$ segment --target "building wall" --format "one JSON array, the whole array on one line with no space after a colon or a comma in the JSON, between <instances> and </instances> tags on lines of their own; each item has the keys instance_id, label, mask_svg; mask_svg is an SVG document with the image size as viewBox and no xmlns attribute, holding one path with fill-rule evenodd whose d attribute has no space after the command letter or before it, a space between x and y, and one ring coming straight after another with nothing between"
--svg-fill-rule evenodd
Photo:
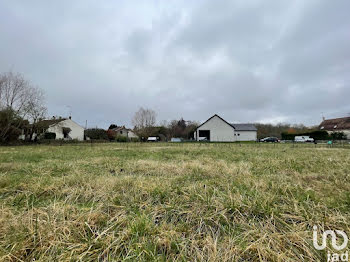
<instances>
[{"instance_id":1,"label":"building wall","mask_svg":"<svg viewBox=\"0 0 350 262\"><path fill-rule=\"evenodd\" d=\"M201 130L210 130L210 141L219 142L231 142L236 141L234 134L235 132L233 127L229 125L218 117L216 115L207 122L203 125L198 128L196 132L196 138L198 142L199 140L198 131Z\"/></svg>"},{"instance_id":2,"label":"building wall","mask_svg":"<svg viewBox=\"0 0 350 262\"><path fill-rule=\"evenodd\" d=\"M131 138L137 138L138 137L133 131L129 130L128 133L128 137Z\"/></svg>"},{"instance_id":3,"label":"building wall","mask_svg":"<svg viewBox=\"0 0 350 262\"><path fill-rule=\"evenodd\" d=\"M122 129L117 131L115 131L117 136L124 136L130 138L137 138L138 136L132 131L125 128Z\"/></svg>"},{"instance_id":4,"label":"building wall","mask_svg":"<svg viewBox=\"0 0 350 262\"><path fill-rule=\"evenodd\" d=\"M235 131L236 141L256 141L257 139L257 131Z\"/></svg>"},{"instance_id":5,"label":"building wall","mask_svg":"<svg viewBox=\"0 0 350 262\"><path fill-rule=\"evenodd\" d=\"M119 136L121 136L128 137L128 133L127 129L124 129L123 127L123 129L116 131L116 135Z\"/></svg>"},{"instance_id":6,"label":"building wall","mask_svg":"<svg viewBox=\"0 0 350 262\"><path fill-rule=\"evenodd\" d=\"M56 139L64 139L63 128L63 127L70 128L71 130L70 134L69 132L69 137L73 138L71 139L76 139L80 141L84 140L84 128L79 125L70 119L68 119L63 121L62 121L48 128L47 132L52 132L56 133Z\"/></svg>"}]
</instances>

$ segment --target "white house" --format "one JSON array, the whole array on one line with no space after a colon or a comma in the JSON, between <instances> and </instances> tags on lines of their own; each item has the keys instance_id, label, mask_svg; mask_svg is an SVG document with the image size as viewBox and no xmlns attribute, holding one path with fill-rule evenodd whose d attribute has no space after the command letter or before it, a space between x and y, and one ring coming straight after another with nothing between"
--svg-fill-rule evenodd
<instances>
[{"instance_id":1,"label":"white house","mask_svg":"<svg viewBox=\"0 0 350 262\"><path fill-rule=\"evenodd\" d=\"M64 139L68 140L75 139L80 141L84 140L84 128L75 122L70 117L67 119L63 118L57 119L44 120L40 121L40 125L45 127L46 130L42 130L45 132L55 133L56 135L56 139Z\"/></svg>"},{"instance_id":2,"label":"white house","mask_svg":"<svg viewBox=\"0 0 350 262\"><path fill-rule=\"evenodd\" d=\"M125 127L126 126L120 126L122 127L117 127L110 129L114 131L117 136L124 136L128 138L136 138L138 137L132 130Z\"/></svg>"},{"instance_id":3,"label":"white house","mask_svg":"<svg viewBox=\"0 0 350 262\"><path fill-rule=\"evenodd\" d=\"M210 118L202 124L197 128L194 134L195 139L198 141L204 140L216 142L224 142L247 141L257 141L257 128L252 124L233 124L229 123L216 114Z\"/></svg>"}]
</instances>

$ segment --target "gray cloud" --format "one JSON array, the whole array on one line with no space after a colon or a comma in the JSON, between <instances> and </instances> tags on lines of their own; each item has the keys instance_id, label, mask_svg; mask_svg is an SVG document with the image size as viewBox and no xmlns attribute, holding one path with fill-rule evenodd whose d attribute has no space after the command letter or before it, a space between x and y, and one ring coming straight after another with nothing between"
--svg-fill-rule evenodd
<instances>
[{"instance_id":1,"label":"gray cloud","mask_svg":"<svg viewBox=\"0 0 350 262\"><path fill-rule=\"evenodd\" d=\"M159 120L181 118L202 121L216 112L231 121L251 122L256 121L288 121L296 123L318 124L322 112L329 117L343 116L350 112L349 98L350 44L350 19L347 12L350 8L350 4L347 0L333 1L245 1L198 1L189 3L185 1L127 1L123 2L107 1L100 3L93 1L61 1L54 3L40 0L30 2L14 1L0 4L0 36L0 71L14 70L22 73L35 84L45 90L50 114L68 115L68 104L73 112L73 116L81 125L88 119L88 125L106 127L109 123L129 124L133 114L139 106L150 107L157 111Z\"/></svg>"}]
</instances>

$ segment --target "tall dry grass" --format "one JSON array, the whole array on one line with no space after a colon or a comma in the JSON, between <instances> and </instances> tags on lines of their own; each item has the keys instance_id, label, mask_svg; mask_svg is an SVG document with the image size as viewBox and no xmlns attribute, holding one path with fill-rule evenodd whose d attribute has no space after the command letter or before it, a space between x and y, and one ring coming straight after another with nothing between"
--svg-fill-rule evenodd
<instances>
[{"instance_id":1,"label":"tall dry grass","mask_svg":"<svg viewBox=\"0 0 350 262\"><path fill-rule=\"evenodd\" d=\"M184 144L122 144L112 143L97 145L6 147L0 148L0 260L7 261L116 261L323 261L327 251L316 251L312 244L312 226L317 225L322 229L340 229L349 233L350 209L350 150L345 148L334 148L292 147L288 145Z\"/></svg>"}]
</instances>

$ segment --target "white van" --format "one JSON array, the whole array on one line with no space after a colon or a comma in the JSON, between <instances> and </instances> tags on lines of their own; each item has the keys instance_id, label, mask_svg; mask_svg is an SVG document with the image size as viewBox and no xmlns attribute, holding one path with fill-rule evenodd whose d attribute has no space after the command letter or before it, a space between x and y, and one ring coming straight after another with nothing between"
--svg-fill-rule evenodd
<instances>
[{"instance_id":1,"label":"white van","mask_svg":"<svg viewBox=\"0 0 350 262\"><path fill-rule=\"evenodd\" d=\"M147 142L158 142L159 141L159 137L148 137Z\"/></svg>"},{"instance_id":2,"label":"white van","mask_svg":"<svg viewBox=\"0 0 350 262\"><path fill-rule=\"evenodd\" d=\"M295 136L295 137L294 141L297 142L314 142L314 139L308 136Z\"/></svg>"}]
</instances>

